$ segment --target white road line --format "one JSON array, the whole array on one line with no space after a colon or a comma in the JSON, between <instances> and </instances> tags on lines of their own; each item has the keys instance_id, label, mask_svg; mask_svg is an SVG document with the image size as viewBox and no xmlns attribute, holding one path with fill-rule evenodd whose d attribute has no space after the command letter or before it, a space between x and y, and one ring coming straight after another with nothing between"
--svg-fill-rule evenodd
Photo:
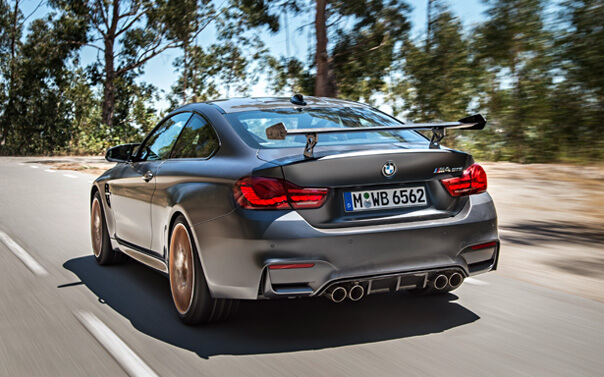
<instances>
[{"instance_id":1,"label":"white road line","mask_svg":"<svg viewBox=\"0 0 604 377\"><path fill-rule=\"evenodd\" d=\"M78 178L77 176L70 174L64 174L63 176L70 178Z\"/></svg>"},{"instance_id":2,"label":"white road line","mask_svg":"<svg viewBox=\"0 0 604 377\"><path fill-rule=\"evenodd\" d=\"M34 273L41 276L48 275L48 272L29 254L19 245L6 234L0 230L0 238L7 247Z\"/></svg>"},{"instance_id":3,"label":"white road line","mask_svg":"<svg viewBox=\"0 0 604 377\"><path fill-rule=\"evenodd\" d=\"M22 163L18 163L18 165L22 166L26 166L28 164Z\"/></svg>"},{"instance_id":4,"label":"white road line","mask_svg":"<svg viewBox=\"0 0 604 377\"><path fill-rule=\"evenodd\" d=\"M36 169L40 168L39 167L34 165L32 165L29 167Z\"/></svg>"},{"instance_id":5,"label":"white road line","mask_svg":"<svg viewBox=\"0 0 604 377\"><path fill-rule=\"evenodd\" d=\"M78 319L82 324L96 339L115 359L130 376L158 376L155 372L119 338L116 334L99 319L91 313L83 311L79 311L74 313Z\"/></svg>"},{"instance_id":6,"label":"white road line","mask_svg":"<svg viewBox=\"0 0 604 377\"><path fill-rule=\"evenodd\" d=\"M471 278L466 278L465 277L464 282L472 285L481 286L486 286L490 285L490 283L470 277Z\"/></svg>"},{"instance_id":7,"label":"white road line","mask_svg":"<svg viewBox=\"0 0 604 377\"><path fill-rule=\"evenodd\" d=\"M46 171L44 172L52 173L56 173L56 170L48 169L47 169L43 171Z\"/></svg>"}]
</instances>

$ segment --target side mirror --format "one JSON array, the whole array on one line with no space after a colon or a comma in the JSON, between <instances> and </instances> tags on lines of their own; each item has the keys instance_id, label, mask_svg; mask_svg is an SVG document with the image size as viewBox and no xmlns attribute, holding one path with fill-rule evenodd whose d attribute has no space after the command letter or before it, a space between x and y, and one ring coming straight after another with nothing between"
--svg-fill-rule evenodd
<instances>
[{"instance_id":1,"label":"side mirror","mask_svg":"<svg viewBox=\"0 0 604 377\"><path fill-rule=\"evenodd\" d=\"M120 163L128 162L131 158L135 150L140 144L138 143L133 143L129 144L125 144L116 146L108 149L105 156L106 160L113 162L122 162Z\"/></svg>"}]
</instances>

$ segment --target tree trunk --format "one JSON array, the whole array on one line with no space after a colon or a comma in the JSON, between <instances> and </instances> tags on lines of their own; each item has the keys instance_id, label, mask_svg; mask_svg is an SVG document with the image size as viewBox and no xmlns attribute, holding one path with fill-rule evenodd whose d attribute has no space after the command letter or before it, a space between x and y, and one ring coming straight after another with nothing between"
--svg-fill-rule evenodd
<instances>
[{"instance_id":1,"label":"tree trunk","mask_svg":"<svg viewBox=\"0 0 604 377\"><path fill-rule=\"evenodd\" d=\"M432 24L432 4L434 0L428 0L427 7L427 24L426 37L425 50L427 53L430 49L431 44L432 40L431 30Z\"/></svg>"},{"instance_id":2,"label":"tree trunk","mask_svg":"<svg viewBox=\"0 0 604 377\"><path fill-rule=\"evenodd\" d=\"M115 109L115 85L116 73L114 65L114 56L113 47L114 39L107 38L105 41L104 59L105 57L105 75L103 96L102 117L102 121L109 129L113 129L113 121Z\"/></svg>"},{"instance_id":3,"label":"tree trunk","mask_svg":"<svg viewBox=\"0 0 604 377\"><path fill-rule=\"evenodd\" d=\"M526 149L524 133L524 121L525 115L522 110L523 98L523 84L522 69L518 67L517 58L521 52L515 51L510 69L510 74L516 81L512 99L513 107L513 118L508 121L514 162L526 163Z\"/></svg>"},{"instance_id":4,"label":"tree trunk","mask_svg":"<svg viewBox=\"0 0 604 377\"><path fill-rule=\"evenodd\" d=\"M9 88L9 99L8 108L14 107L14 89L16 70L16 52L17 34L18 22L19 0L16 0L15 3L13 13L11 40L11 51L10 70L9 79L10 81L8 86ZM0 140L0 145L5 145L8 137L8 133L10 125L10 121L5 119L5 122Z\"/></svg>"},{"instance_id":5,"label":"tree trunk","mask_svg":"<svg viewBox=\"0 0 604 377\"><path fill-rule=\"evenodd\" d=\"M102 121L109 129L113 129L113 124L115 108L115 81L117 77L114 60L115 60L114 49L118 24L120 18L119 9L120 1L118 0L113 1L112 17L109 28L104 36L104 44L105 76L103 96L102 117Z\"/></svg>"},{"instance_id":6,"label":"tree trunk","mask_svg":"<svg viewBox=\"0 0 604 377\"><path fill-rule=\"evenodd\" d=\"M192 88L192 102L199 102L198 91L198 86L197 77L198 75L197 66L195 63L194 57L192 57L193 61L192 68L191 67Z\"/></svg>"},{"instance_id":7,"label":"tree trunk","mask_svg":"<svg viewBox=\"0 0 604 377\"><path fill-rule=\"evenodd\" d=\"M183 90L182 101L183 105L187 103L186 93L187 85L187 51L188 45L186 39L183 43L184 56L183 57Z\"/></svg>"},{"instance_id":8,"label":"tree trunk","mask_svg":"<svg viewBox=\"0 0 604 377\"><path fill-rule=\"evenodd\" d=\"M327 50L327 46L328 40L327 36L326 15L326 10L327 0L316 0L315 31L316 29L316 61L317 71L315 83L315 96L323 96L328 97L332 94L330 89L329 80L329 62Z\"/></svg>"}]
</instances>

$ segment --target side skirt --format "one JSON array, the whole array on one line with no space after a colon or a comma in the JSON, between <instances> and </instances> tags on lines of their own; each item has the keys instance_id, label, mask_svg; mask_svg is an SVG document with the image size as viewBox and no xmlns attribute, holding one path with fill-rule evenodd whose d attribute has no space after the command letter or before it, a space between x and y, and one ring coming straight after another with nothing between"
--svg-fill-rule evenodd
<instances>
[{"instance_id":1,"label":"side skirt","mask_svg":"<svg viewBox=\"0 0 604 377\"><path fill-rule=\"evenodd\" d=\"M143 264L167 275L169 273L167 264L159 257L154 255L149 251L115 237L115 239L120 246L120 251Z\"/></svg>"}]
</instances>

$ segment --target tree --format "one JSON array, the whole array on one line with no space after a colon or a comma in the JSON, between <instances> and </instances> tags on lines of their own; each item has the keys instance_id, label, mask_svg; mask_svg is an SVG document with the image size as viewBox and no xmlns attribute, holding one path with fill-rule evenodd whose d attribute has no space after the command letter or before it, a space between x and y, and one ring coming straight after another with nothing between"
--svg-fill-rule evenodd
<instances>
[{"instance_id":1,"label":"tree","mask_svg":"<svg viewBox=\"0 0 604 377\"><path fill-rule=\"evenodd\" d=\"M564 133L561 143L566 157L601 161L604 149L604 74L604 27L604 4L597 0L569 0L563 2L559 18L560 24L568 26L558 31L559 54L557 58L559 71L565 75L565 80L556 85L554 94L556 123Z\"/></svg>"},{"instance_id":2,"label":"tree","mask_svg":"<svg viewBox=\"0 0 604 377\"><path fill-rule=\"evenodd\" d=\"M303 62L295 58L287 58L283 56L279 59L269 56L267 59L269 82L269 89L278 94L307 93L313 93L315 85L315 78L313 74L306 69Z\"/></svg>"},{"instance_id":3,"label":"tree","mask_svg":"<svg viewBox=\"0 0 604 377\"><path fill-rule=\"evenodd\" d=\"M551 54L553 37L543 28L543 0L484 0L488 7L487 13L488 19L476 30L474 45L477 63L484 69L485 93L481 97L487 100L480 104L487 109L491 125L498 129L503 138L504 147L499 158L524 162L548 157L541 154L532 154L538 149L527 146L547 142L548 133L547 122L550 117L550 105L547 100L547 94L552 82Z\"/></svg>"},{"instance_id":4,"label":"tree","mask_svg":"<svg viewBox=\"0 0 604 377\"><path fill-rule=\"evenodd\" d=\"M162 11L165 15L169 35L174 39L179 41L183 51L183 56L179 61L179 65L182 70L183 79L181 82L182 86L182 104L187 102L186 94L187 90L190 53L191 46L194 42L197 36L222 14L227 8L217 11L211 1L205 0L200 1L196 0L164 0L162 7Z\"/></svg>"},{"instance_id":5,"label":"tree","mask_svg":"<svg viewBox=\"0 0 604 377\"><path fill-rule=\"evenodd\" d=\"M139 74L144 64L167 49L181 46L188 30L176 29L174 12L181 14L190 11L190 1L184 6L177 6L178 2L155 2L147 0L112 0L108 1L92 0L52 0L53 7L85 20L89 26L89 40L81 44L99 50L99 60L96 67L102 69L103 96L101 121L109 127L113 128L116 106L117 80L125 76Z\"/></svg>"},{"instance_id":6,"label":"tree","mask_svg":"<svg viewBox=\"0 0 604 377\"><path fill-rule=\"evenodd\" d=\"M317 96L343 96L354 100L362 98L366 101L371 101L371 95L382 89L391 64L396 58L395 50L406 39L409 28L408 13L410 9L406 2L401 0L379 0L363 1L357 0L337 2L326 0L316 0L313 7L303 1L292 1L275 0L267 2L275 14L286 12L301 13L313 17L315 32L315 52L310 58L305 72L299 72L297 60L283 59L276 59L271 62L273 68L278 68L282 70L273 74L273 87L287 77L291 80L303 80L292 86L308 88L307 78L312 75L314 83L312 91Z\"/></svg>"},{"instance_id":7,"label":"tree","mask_svg":"<svg viewBox=\"0 0 604 377\"><path fill-rule=\"evenodd\" d=\"M467 114L469 104L475 92L475 79L473 75L469 51L469 43L464 37L461 23L442 2L437 2L433 4L435 13L431 15L428 32L423 42L423 46L417 45L411 41L406 41L402 49L402 57L404 58L403 73L390 87L391 101L394 105L400 97L404 100L407 118L420 122L426 122L440 120L460 119Z\"/></svg>"},{"instance_id":8,"label":"tree","mask_svg":"<svg viewBox=\"0 0 604 377\"><path fill-rule=\"evenodd\" d=\"M0 84L0 103L2 107L0 122L0 146L6 144L11 125L9 119L18 114L18 109L15 108L16 104L14 100L16 89L18 85L17 68L19 50L21 45L21 38L23 26L23 16L19 6L19 0L15 0L12 8L8 2L1 0L0 5L0 66L9 68L1 73L2 77Z\"/></svg>"},{"instance_id":9,"label":"tree","mask_svg":"<svg viewBox=\"0 0 604 377\"><path fill-rule=\"evenodd\" d=\"M74 57L77 46L63 42L67 40L82 41L85 36L85 27L77 20L64 16L60 17L51 13L46 18L33 21L30 25L26 40L15 54L11 79L10 98L0 120L4 127L6 140L4 152L23 154L28 153L45 153L65 147L71 138L71 124L69 120L72 108L65 95L71 85L70 76L70 63Z\"/></svg>"},{"instance_id":10,"label":"tree","mask_svg":"<svg viewBox=\"0 0 604 377\"><path fill-rule=\"evenodd\" d=\"M335 79L333 75L333 69L330 70L329 63L329 56L327 48L328 43L327 24L327 8L328 0L316 0L315 23L316 48L315 59L316 68L315 89L315 96L335 97L336 93L336 86Z\"/></svg>"},{"instance_id":11,"label":"tree","mask_svg":"<svg viewBox=\"0 0 604 377\"><path fill-rule=\"evenodd\" d=\"M182 102L203 100L218 96L232 96L234 91L236 96L243 96L247 94L251 86L257 81L259 74L263 69L268 56L263 43L258 36L256 30L265 27L271 32L276 30L275 19L267 13L267 8L257 1L235 0L226 7L216 10L214 19L213 28L215 36L213 43L203 46L197 44L195 38L191 38L189 45L189 53L175 60L175 66L180 73L178 81L172 88L172 92L169 99L173 107L179 103L177 97L182 97Z\"/></svg>"}]
</instances>

